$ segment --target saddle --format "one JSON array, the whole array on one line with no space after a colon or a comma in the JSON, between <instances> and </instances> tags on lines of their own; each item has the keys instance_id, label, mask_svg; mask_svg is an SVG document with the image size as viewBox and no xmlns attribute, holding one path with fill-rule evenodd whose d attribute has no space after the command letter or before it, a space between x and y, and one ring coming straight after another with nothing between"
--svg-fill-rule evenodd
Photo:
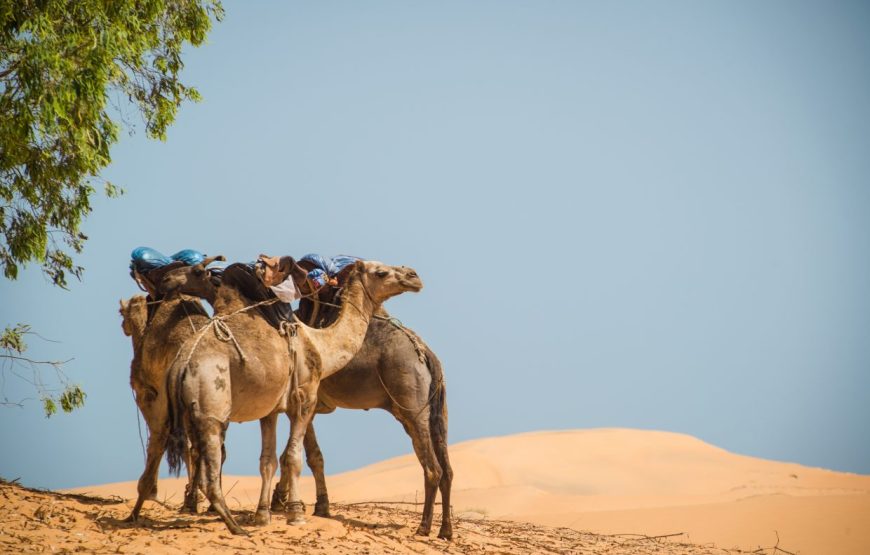
<instances>
[{"instance_id":1,"label":"saddle","mask_svg":"<svg viewBox=\"0 0 870 555\"><path fill-rule=\"evenodd\" d=\"M233 286L252 304L277 298L273 292L263 284L256 274L253 263L235 263L228 266L220 272L212 272L212 276L220 279L222 285ZM290 304L277 301L270 304L258 306L257 309L267 322L276 329L280 330L282 321L294 321L293 313Z\"/></svg>"}]
</instances>

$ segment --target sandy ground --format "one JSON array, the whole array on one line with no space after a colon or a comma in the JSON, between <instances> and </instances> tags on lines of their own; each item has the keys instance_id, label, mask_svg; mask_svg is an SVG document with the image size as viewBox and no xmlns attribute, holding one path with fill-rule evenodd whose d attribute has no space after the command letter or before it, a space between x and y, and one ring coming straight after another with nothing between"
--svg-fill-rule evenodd
<instances>
[{"instance_id":1,"label":"sandy ground","mask_svg":"<svg viewBox=\"0 0 870 555\"><path fill-rule=\"evenodd\" d=\"M334 505L334 518L326 519L310 516L302 526L288 526L282 517L276 515L268 526L251 529L250 536L232 536L216 515L180 515L175 506L151 503L146 518L134 526L122 521L131 504L119 498L104 498L88 495L29 490L15 484L0 481L0 553L129 553L133 554L286 553L341 554L495 554L499 553L646 555L697 555L750 553L688 543L681 537L655 538L631 534L605 535L517 522L464 517L454 518L456 538L449 542L432 537L421 538L414 535L419 516L417 512L381 505ZM239 510L236 515L244 525L252 518L252 510ZM776 553L773 548L753 553Z\"/></svg>"},{"instance_id":2,"label":"sandy ground","mask_svg":"<svg viewBox=\"0 0 870 555\"><path fill-rule=\"evenodd\" d=\"M117 501L83 500L3 486L0 513L0 543L0 549L15 550L54 541L59 545L96 534L84 550L112 550L122 544L129 552L163 550L195 551L200 543L239 550L320 549L330 552L439 552L697 553L756 552L801 554L870 554L870 477L736 455L679 433L605 429L525 434L464 442L450 447L455 474L453 508L457 526L455 542L414 538L419 508L413 505L347 505L372 501L413 503L422 499L422 472L413 456L401 457L327 478L336 519L311 518L302 528L288 527L279 514L266 529L255 529L250 540L231 537L213 515L177 515L184 480L161 480L159 496L166 506L150 502L144 507L145 527L133 527L121 522L135 495L135 482L99 485L74 491ZM229 506L246 518L254 508L259 488L259 477L224 476ZM313 480L303 479L303 499L313 502ZM17 533L34 541L10 539L12 521ZM680 535L652 541L645 536Z\"/></svg>"}]
</instances>

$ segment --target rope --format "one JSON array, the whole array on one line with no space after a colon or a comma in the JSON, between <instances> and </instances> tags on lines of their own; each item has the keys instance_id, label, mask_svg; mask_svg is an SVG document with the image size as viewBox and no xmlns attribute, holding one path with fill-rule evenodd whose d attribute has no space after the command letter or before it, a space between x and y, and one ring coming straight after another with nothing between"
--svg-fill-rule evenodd
<instances>
[{"instance_id":1,"label":"rope","mask_svg":"<svg viewBox=\"0 0 870 555\"><path fill-rule=\"evenodd\" d=\"M143 463L147 463L147 456L143 437L142 433L141 420L141 414L136 398L135 390L131 388L131 392L133 396L134 400L134 405L136 408L137 422L140 442L142 450L143 456Z\"/></svg>"},{"instance_id":2,"label":"rope","mask_svg":"<svg viewBox=\"0 0 870 555\"><path fill-rule=\"evenodd\" d=\"M181 301L181 305L184 311L188 321L194 333L197 331L194 325L186 307L186 305L183 299Z\"/></svg>"},{"instance_id":3,"label":"rope","mask_svg":"<svg viewBox=\"0 0 870 555\"><path fill-rule=\"evenodd\" d=\"M294 408L294 417L301 418L303 394L299 386L295 350L293 345L294 339L298 333L298 322L290 322L285 320L281 322L280 333L286 337L287 342L288 354L290 361L289 390L294 402L290 405Z\"/></svg>"},{"instance_id":4,"label":"rope","mask_svg":"<svg viewBox=\"0 0 870 555\"><path fill-rule=\"evenodd\" d=\"M443 380L443 376L439 377L438 383L435 388L433 388L432 392L426 402L421 405L418 410L403 406L402 404L397 401L386 385L381 376L380 367L378 367L376 372L380 382L388 396L395 405L401 409L410 412L416 410L413 416L414 420L428 407L436 394L442 386Z\"/></svg>"},{"instance_id":5,"label":"rope","mask_svg":"<svg viewBox=\"0 0 870 555\"><path fill-rule=\"evenodd\" d=\"M214 326L215 336L220 340L226 342L232 341L239 353L241 358L245 362L247 362L247 358L245 354L228 325L221 319L214 319Z\"/></svg>"},{"instance_id":6,"label":"rope","mask_svg":"<svg viewBox=\"0 0 870 555\"><path fill-rule=\"evenodd\" d=\"M408 328L404 326L402 322L397 318L390 316L391 317L377 315L373 315L373 317L391 324L405 334L411 342L414 347L419 359L422 363L426 363L425 353L422 344L422 340L412 331Z\"/></svg>"}]
</instances>

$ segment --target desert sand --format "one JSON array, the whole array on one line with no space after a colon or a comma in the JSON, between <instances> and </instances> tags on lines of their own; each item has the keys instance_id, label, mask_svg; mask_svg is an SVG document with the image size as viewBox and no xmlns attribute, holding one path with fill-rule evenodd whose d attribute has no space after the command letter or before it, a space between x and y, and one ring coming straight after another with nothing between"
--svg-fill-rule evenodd
<instances>
[{"instance_id":1,"label":"desert sand","mask_svg":"<svg viewBox=\"0 0 870 555\"><path fill-rule=\"evenodd\" d=\"M94 538L87 551L124 547L123 551L199 551L198 545L223 546L232 551L246 550L315 549L327 552L432 552L714 553L735 552L822 554L870 554L870 476L849 474L733 454L686 435L664 432L614 429L530 433L469 441L450 446L455 474L453 508L458 537L452 544L435 538L418 539L413 536L420 509L412 504L422 499L422 473L413 455L395 458L354 471L327 477L335 519L312 518L301 528L288 527L280 514L264 529L251 528L252 538L232 538L214 515L177 515L184 479L161 479L159 497L165 504L145 503L143 526L134 527L121 522L135 496L135 481L72 489L79 497L52 496L5 485L0 513L0 542L0 549L32 547L52 540L56 548L65 539ZM246 516L255 508L259 476L225 476L223 483L230 507ZM51 513L58 515L67 510L68 532L51 528ZM303 479L303 499L313 503L314 483L310 477ZM18 525L30 520L36 531L31 537ZM394 504L360 504L370 502L401 502ZM12 538L7 531L30 541Z\"/></svg>"}]
</instances>

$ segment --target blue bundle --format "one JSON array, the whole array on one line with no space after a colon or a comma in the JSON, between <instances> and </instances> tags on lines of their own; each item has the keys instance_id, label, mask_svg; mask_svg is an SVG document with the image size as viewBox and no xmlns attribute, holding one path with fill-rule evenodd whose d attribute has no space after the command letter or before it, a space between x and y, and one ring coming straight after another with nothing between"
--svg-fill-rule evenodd
<instances>
[{"instance_id":1,"label":"blue bundle","mask_svg":"<svg viewBox=\"0 0 870 555\"><path fill-rule=\"evenodd\" d=\"M327 273L323 270L319 268L316 268L308 272L307 277L319 287L325 286L328 281L328 277Z\"/></svg>"},{"instance_id":2,"label":"blue bundle","mask_svg":"<svg viewBox=\"0 0 870 555\"><path fill-rule=\"evenodd\" d=\"M361 258L345 255L340 255L330 258L314 253L304 255L300 260L309 262L317 266L307 274L309 278L319 282L324 272L329 277L334 277L340 273L344 268L360 259Z\"/></svg>"},{"instance_id":3,"label":"blue bundle","mask_svg":"<svg viewBox=\"0 0 870 555\"><path fill-rule=\"evenodd\" d=\"M136 247L131 254L131 259L130 268L140 273L145 273L149 271L166 265L174 261L156 250L149 247Z\"/></svg>"},{"instance_id":4,"label":"blue bundle","mask_svg":"<svg viewBox=\"0 0 870 555\"><path fill-rule=\"evenodd\" d=\"M131 258L130 269L140 273L144 273L167 265L175 261L180 261L187 265L193 265L201 263L205 258L204 254L198 251L191 249L185 249L178 252L169 257L164 255L155 249L142 246L134 249L131 254Z\"/></svg>"},{"instance_id":5,"label":"blue bundle","mask_svg":"<svg viewBox=\"0 0 870 555\"><path fill-rule=\"evenodd\" d=\"M339 273L346 267L355 263L356 261L361 260L360 258L347 255L339 255L332 258L333 265L335 268L335 274Z\"/></svg>"},{"instance_id":6,"label":"blue bundle","mask_svg":"<svg viewBox=\"0 0 870 555\"><path fill-rule=\"evenodd\" d=\"M192 266L200 263L204 261L205 255L198 251L191 249L184 249L170 256L172 260L184 262L187 265Z\"/></svg>"},{"instance_id":7,"label":"blue bundle","mask_svg":"<svg viewBox=\"0 0 870 555\"><path fill-rule=\"evenodd\" d=\"M316 267L330 275L334 275L334 267L331 260L321 255L314 253L304 255L300 260L309 262L315 265Z\"/></svg>"}]
</instances>

